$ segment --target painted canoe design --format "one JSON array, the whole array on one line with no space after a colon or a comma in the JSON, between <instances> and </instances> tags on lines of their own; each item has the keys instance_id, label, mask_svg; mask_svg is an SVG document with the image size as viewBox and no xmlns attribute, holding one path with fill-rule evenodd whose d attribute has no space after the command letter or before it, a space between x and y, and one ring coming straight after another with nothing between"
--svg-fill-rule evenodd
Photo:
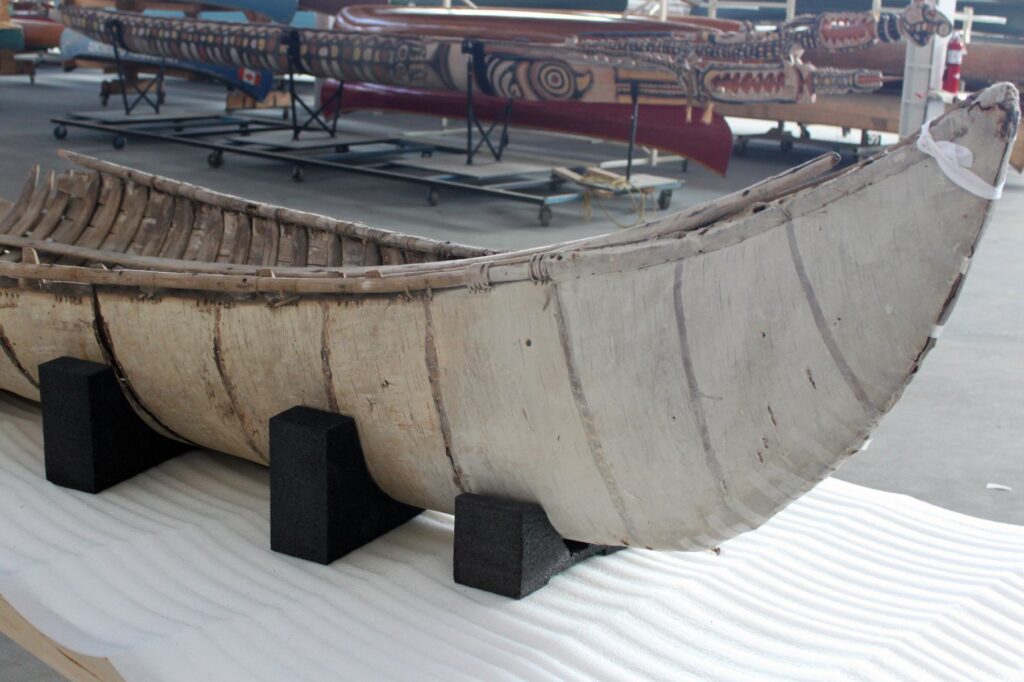
<instances>
[{"instance_id":1,"label":"painted canoe design","mask_svg":"<svg viewBox=\"0 0 1024 682\"><path fill-rule=\"evenodd\" d=\"M36 400L37 365L64 354L111 364L143 419L181 439L266 464L269 417L298 404L354 416L372 475L388 494L410 504L449 512L462 490L540 502L562 536L586 542L677 549L707 548L764 522L858 450L912 377L948 316L993 203L956 185L911 139L855 166L821 177L837 160L829 155L736 193L638 227L573 242L503 254L428 240L240 199L66 152L83 169L40 178L37 170L0 222L0 242L8 251L0 261L0 387ZM975 180L999 186L1019 122L1018 92L1000 83L934 121L931 134L971 150Z\"/></svg>"},{"instance_id":2,"label":"painted canoe design","mask_svg":"<svg viewBox=\"0 0 1024 682\"><path fill-rule=\"evenodd\" d=\"M317 77L423 89L465 91L470 82L484 94L514 100L607 103L631 102L634 90L643 104L672 104L813 101L814 95L873 91L883 84L881 73L862 70L817 69L800 61L802 52L815 47L840 51L863 49L875 43L909 40L922 44L951 31L950 21L925 0L915 0L901 13L844 13L799 17L771 31L722 31L699 24L645 22L582 14L424 8L363 8L362 13L347 9L337 30L300 29L270 24L236 24L181 18L167 18L70 6L62 9L62 19L72 28L100 42L118 41L125 50L166 58L286 73L290 66Z\"/></svg>"},{"instance_id":3,"label":"painted canoe design","mask_svg":"<svg viewBox=\"0 0 1024 682\"><path fill-rule=\"evenodd\" d=\"M733 150L733 136L724 116L695 107L688 122L686 107L640 105L636 130L636 142L642 146L680 155L722 175L726 173ZM401 111L437 117L466 118L468 101L464 93L431 91L355 82L342 83L331 78L323 82L320 101L325 103L324 114L330 117L340 107L342 111L367 110ZM630 139L632 109L631 105L572 102L518 102L508 110L508 120L511 125L624 142ZM508 101L484 95L474 95L473 112L481 121L502 121Z\"/></svg>"}]
</instances>

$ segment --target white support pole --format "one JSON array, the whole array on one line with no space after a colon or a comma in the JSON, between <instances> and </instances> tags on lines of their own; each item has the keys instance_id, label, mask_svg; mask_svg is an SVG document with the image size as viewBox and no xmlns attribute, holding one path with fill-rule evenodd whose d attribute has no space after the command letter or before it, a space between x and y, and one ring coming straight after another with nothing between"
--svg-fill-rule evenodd
<instances>
[{"instance_id":1,"label":"white support pole","mask_svg":"<svg viewBox=\"0 0 1024 682\"><path fill-rule=\"evenodd\" d=\"M786 21L790 21L795 17L796 11L796 0L786 0Z\"/></svg>"},{"instance_id":2,"label":"white support pole","mask_svg":"<svg viewBox=\"0 0 1024 682\"><path fill-rule=\"evenodd\" d=\"M717 18L718 0L709 0L708 5L708 18Z\"/></svg>"},{"instance_id":3,"label":"white support pole","mask_svg":"<svg viewBox=\"0 0 1024 682\"><path fill-rule=\"evenodd\" d=\"M971 36L974 20L974 10L973 6L969 6L964 9L963 28L963 43L966 45L971 42Z\"/></svg>"},{"instance_id":4,"label":"white support pole","mask_svg":"<svg viewBox=\"0 0 1024 682\"><path fill-rule=\"evenodd\" d=\"M899 133L901 137L907 137L917 132L925 121L938 115L944 110L944 102L937 94L940 89L944 66L947 38L936 37L927 45L922 47L908 41L903 81ZM948 17L955 17L956 0L936 0L936 8Z\"/></svg>"},{"instance_id":5,"label":"white support pole","mask_svg":"<svg viewBox=\"0 0 1024 682\"><path fill-rule=\"evenodd\" d=\"M667 22L668 18L668 6L669 0L659 0L659 21L663 22Z\"/></svg>"}]
</instances>

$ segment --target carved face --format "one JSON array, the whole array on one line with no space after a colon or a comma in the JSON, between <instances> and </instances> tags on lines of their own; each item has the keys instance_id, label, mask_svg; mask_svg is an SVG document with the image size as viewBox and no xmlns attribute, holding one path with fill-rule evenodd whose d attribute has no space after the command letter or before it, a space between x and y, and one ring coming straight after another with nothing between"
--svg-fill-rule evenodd
<instances>
[{"instance_id":1,"label":"carved face","mask_svg":"<svg viewBox=\"0 0 1024 682\"><path fill-rule=\"evenodd\" d=\"M921 46L927 45L933 36L946 37L950 35L953 27L950 19L940 12L931 4L923 0L915 0L904 11L900 19L899 26L901 31L908 39Z\"/></svg>"}]
</instances>

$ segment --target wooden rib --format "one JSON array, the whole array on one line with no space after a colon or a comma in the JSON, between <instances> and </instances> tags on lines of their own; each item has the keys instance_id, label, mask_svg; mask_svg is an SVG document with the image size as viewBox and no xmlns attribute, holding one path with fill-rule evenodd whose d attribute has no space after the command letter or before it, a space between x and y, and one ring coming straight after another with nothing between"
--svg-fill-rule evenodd
<instances>
[{"instance_id":1,"label":"wooden rib","mask_svg":"<svg viewBox=\"0 0 1024 682\"><path fill-rule=\"evenodd\" d=\"M224 212L212 205L208 211L201 211L198 223L205 223L203 230L203 239L195 259L208 263L215 262L220 251L220 243L224 241Z\"/></svg>"},{"instance_id":2,"label":"wooden rib","mask_svg":"<svg viewBox=\"0 0 1024 682\"><path fill-rule=\"evenodd\" d=\"M51 235L51 239L60 243L71 244L75 243L89 223L97 206L99 198L101 183L100 174L92 173L85 181L84 186L80 188L81 196L75 195L79 190L79 185L71 183L68 192L71 196L64 218Z\"/></svg>"},{"instance_id":3,"label":"wooden rib","mask_svg":"<svg viewBox=\"0 0 1024 682\"><path fill-rule=\"evenodd\" d=\"M380 248L378 245L372 242L367 242L364 246L364 259L362 265L368 267L382 264L382 260Z\"/></svg>"},{"instance_id":4,"label":"wooden rib","mask_svg":"<svg viewBox=\"0 0 1024 682\"><path fill-rule=\"evenodd\" d=\"M217 262L239 263L244 261L248 254L251 237L251 228L248 216L232 211L225 211L224 216L224 235L217 258Z\"/></svg>"},{"instance_id":5,"label":"wooden rib","mask_svg":"<svg viewBox=\"0 0 1024 682\"><path fill-rule=\"evenodd\" d=\"M253 219L253 236L248 259L249 264L261 266L276 265L280 236L279 226L273 221L258 217Z\"/></svg>"},{"instance_id":6,"label":"wooden rib","mask_svg":"<svg viewBox=\"0 0 1024 682\"><path fill-rule=\"evenodd\" d=\"M409 264L420 263L424 263L428 262L428 254L412 250L405 250L404 252L405 262Z\"/></svg>"},{"instance_id":7,"label":"wooden rib","mask_svg":"<svg viewBox=\"0 0 1024 682\"><path fill-rule=\"evenodd\" d=\"M277 266L282 267L303 267L307 265L308 243L308 232L304 226L288 224L281 224L280 229L281 234Z\"/></svg>"},{"instance_id":8,"label":"wooden rib","mask_svg":"<svg viewBox=\"0 0 1024 682\"><path fill-rule=\"evenodd\" d=\"M149 189L128 180L125 184L120 210L113 225L101 244L100 249L120 253L124 253L133 239L139 227L148 202Z\"/></svg>"},{"instance_id":9,"label":"wooden rib","mask_svg":"<svg viewBox=\"0 0 1024 682\"><path fill-rule=\"evenodd\" d=\"M37 185L30 204L8 233L14 236L23 236L33 228L42 216L47 202L52 196L55 186L55 175L54 171L49 171L41 184Z\"/></svg>"},{"instance_id":10,"label":"wooden rib","mask_svg":"<svg viewBox=\"0 0 1024 682\"><path fill-rule=\"evenodd\" d=\"M202 262L215 262L219 252L224 233L224 222L223 211L217 207L209 206L200 209L186 255L187 260L193 247L193 242L198 236L198 242L194 254L194 260Z\"/></svg>"},{"instance_id":11,"label":"wooden rib","mask_svg":"<svg viewBox=\"0 0 1024 682\"><path fill-rule=\"evenodd\" d=\"M181 259L187 249L195 218L195 212L193 202L187 198L176 197L174 203L174 210L170 229L159 254L161 258Z\"/></svg>"},{"instance_id":12,"label":"wooden rib","mask_svg":"<svg viewBox=\"0 0 1024 682\"><path fill-rule=\"evenodd\" d=\"M339 237L331 233L320 231L315 231L309 235L309 243L307 259L307 266L324 266L329 267L339 265L341 261L341 248Z\"/></svg>"},{"instance_id":13,"label":"wooden rib","mask_svg":"<svg viewBox=\"0 0 1024 682\"><path fill-rule=\"evenodd\" d=\"M396 233L352 222L333 219L325 216L270 205L212 191L186 183L150 174L65 150L60 150L59 155L86 168L114 175L168 193L189 198L196 202L246 214L252 218L263 218L282 224L302 225L312 230L324 230L340 235L375 241L383 245L421 250L432 253L444 253L452 257L465 258L490 255L496 251Z\"/></svg>"},{"instance_id":14,"label":"wooden rib","mask_svg":"<svg viewBox=\"0 0 1024 682\"><path fill-rule=\"evenodd\" d=\"M13 204L8 200L0 196L0 218L6 218L8 211L12 208Z\"/></svg>"},{"instance_id":15,"label":"wooden rib","mask_svg":"<svg viewBox=\"0 0 1024 682\"><path fill-rule=\"evenodd\" d=\"M13 226L18 222L30 203L32 197L36 190L39 178L40 168L37 163L30 171L18 199L0 222L0 233L8 233Z\"/></svg>"},{"instance_id":16,"label":"wooden rib","mask_svg":"<svg viewBox=\"0 0 1024 682\"><path fill-rule=\"evenodd\" d=\"M342 267L359 266L363 264L364 258L364 245L362 241L346 237L341 237L342 255Z\"/></svg>"},{"instance_id":17,"label":"wooden rib","mask_svg":"<svg viewBox=\"0 0 1024 682\"><path fill-rule=\"evenodd\" d=\"M396 248L381 246L380 248L382 264L386 266L397 265L404 265L406 262L402 250Z\"/></svg>"},{"instance_id":18,"label":"wooden rib","mask_svg":"<svg viewBox=\"0 0 1024 682\"><path fill-rule=\"evenodd\" d=\"M127 253L139 255L155 255L159 253L167 237L171 224L174 212L174 198L167 194L151 191L144 214L135 237L127 248Z\"/></svg>"},{"instance_id":19,"label":"wooden rib","mask_svg":"<svg viewBox=\"0 0 1024 682\"><path fill-rule=\"evenodd\" d=\"M112 229L121 210L121 202L125 195L124 183L118 178L110 176L103 176L103 188L100 195L100 207L94 214L90 223L76 242L77 245L86 248L99 248Z\"/></svg>"},{"instance_id":20,"label":"wooden rib","mask_svg":"<svg viewBox=\"0 0 1024 682\"><path fill-rule=\"evenodd\" d=\"M47 203L43 217L39 220L31 232L27 236L32 239L47 239L55 228L61 222L71 197L55 183L55 192Z\"/></svg>"}]
</instances>

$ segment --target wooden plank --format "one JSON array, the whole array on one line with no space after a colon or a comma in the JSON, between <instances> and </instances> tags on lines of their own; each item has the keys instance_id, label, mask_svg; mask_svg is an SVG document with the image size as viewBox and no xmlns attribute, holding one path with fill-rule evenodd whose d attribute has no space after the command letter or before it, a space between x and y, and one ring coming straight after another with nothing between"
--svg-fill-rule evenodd
<instances>
[{"instance_id":1,"label":"wooden plank","mask_svg":"<svg viewBox=\"0 0 1024 682\"><path fill-rule=\"evenodd\" d=\"M195 213L193 202L187 198L175 197L174 210L170 230L159 255L163 258L181 259L187 249L194 223Z\"/></svg>"},{"instance_id":2,"label":"wooden plank","mask_svg":"<svg viewBox=\"0 0 1024 682\"><path fill-rule=\"evenodd\" d=\"M44 215L37 223L30 234L28 236L33 239L43 240L48 238L52 232L61 221L67 208L70 199L69 195L58 187L49 200L46 205Z\"/></svg>"},{"instance_id":3,"label":"wooden plank","mask_svg":"<svg viewBox=\"0 0 1024 682\"><path fill-rule=\"evenodd\" d=\"M342 255L342 266L359 266L363 265L365 248L362 241L345 237L341 237Z\"/></svg>"},{"instance_id":4,"label":"wooden plank","mask_svg":"<svg viewBox=\"0 0 1024 682\"><path fill-rule=\"evenodd\" d=\"M382 259L380 247L376 243L367 241L364 245L364 255L363 266L372 266L382 264Z\"/></svg>"},{"instance_id":5,"label":"wooden plank","mask_svg":"<svg viewBox=\"0 0 1024 682\"><path fill-rule=\"evenodd\" d=\"M63 646L44 634L23 617L7 600L0 597L0 630L9 638L64 677L75 682L124 682L123 678L114 667L108 658L88 656Z\"/></svg>"},{"instance_id":6,"label":"wooden plank","mask_svg":"<svg viewBox=\"0 0 1024 682\"><path fill-rule=\"evenodd\" d=\"M291 224L280 224L280 238L278 256L276 265L283 267L306 265L306 260L308 252L308 234L305 227Z\"/></svg>"},{"instance_id":7,"label":"wooden plank","mask_svg":"<svg viewBox=\"0 0 1024 682\"><path fill-rule=\"evenodd\" d=\"M50 238L61 243L72 244L76 242L89 223L98 204L101 185L101 177L97 172L89 175L84 184L80 185L76 183L69 184L69 193L71 197L63 219L54 231ZM74 193L81 191L79 197Z\"/></svg>"},{"instance_id":8,"label":"wooden plank","mask_svg":"<svg viewBox=\"0 0 1024 682\"><path fill-rule=\"evenodd\" d=\"M100 249L121 253L125 252L137 233L147 206L149 197L149 190L145 187L128 180L125 185L120 209L112 227L104 239Z\"/></svg>"},{"instance_id":9,"label":"wooden plank","mask_svg":"<svg viewBox=\"0 0 1024 682\"><path fill-rule=\"evenodd\" d=\"M253 233L248 260L249 265L273 265L277 263L277 257L280 238L279 228L276 222L260 217L253 217L252 222Z\"/></svg>"},{"instance_id":10,"label":"wooden plank","mask_svg":"<svg viewBox=\"0 0 1024 682\"><path fill-rule=\"evenodd\" d=\"M42 217L47 202L52 196L55 189L55 175L54 171L49 171L42 183L37 185L30 204L8 233L14 236L21 236L30 232Z\"/></svg>"},{"instance_id":11,"label":"wooden plank","mask_svg":"<svg viewBox=\"0 0 1024 682\"><path fill-rule=\"evenodd\" d=\"M215 261L223 235L223 215L220 208L205 204L197 206L193 226L183 258L187 260L196 260L206 262Z\"/></svg>"},{"instance_id":12,"label":"wooden plank","mask_svg":"<svg viewBox=\"0 0 1024 682\"><path fill-rule=\"evenodd\" d=\"M173 220L175 202L173 197L167 194L158 192L151 192L146 211L135 239L129 247L128 253L149 256L159 254L168 236Z\"/></svg>"},{"instance_id":13,"label":"wooden plank","mask_svg":"<svg viewBox=\"0 0 1024 682\"><path fill-rule=\"evenodd\" d=\"M98 207L93 214L88 226L84 229L75 244L84 248L98 248L112 229L120 210L122 199L124 195L124 183L120 178L103 175ZM74 265L84 262L81 258L70 256L65 256L55 261L62 264Z\"/></svg>"},{"instance_id":14,"label":"wooden plank","mask_svg":"<svg viewBox=\"0 0 1024 682\"><path fill-rule=\"evenodd\" d=\"M392 247L383 246L380 248L382 265L404 265L406 262L404 254L401 249Z\"/></svg>"},{"instance_id":15,"label":"wooden plank","mask_svg":"<svg viewBox=\"0 0 1024 682\"><path fill-rule=\"evenodd\" d=\"M40 170L39 166L35 165L30 172L28 177L25 182L19 197L0 223L0 233L8 233L13 226L17 224L24 212L30 204L38 183Z\"/></svg>"},{"instance_id":16,"label":"wooden plank","mask_svg":"<svg viewBox=\"0 0 1024 682\"><path fill-rule=\"evenodd\" d=\"M100 196L100 207L94 214L90 223L76 242L76 245L86 248L99 248L113 228L122 207L122 202L126 194L124 183L120 178L106 175L103 178L103 186ZM62 258L59 262L66 262Z\"/></svg>"},{"instance_id":17,"label":"wooden plank","mask_svg":"<svg viewBox=\"0 0 1024 682\"><path fill-rule=\"evenodd\" d=\"M314 230L310 232L307 265L314 266L327 266L331 265L331 260L335 256L334 252L340 253L340 246L338 243L338 237L332 233Z\"/></svg>"},{"instance_id":18,"label":"wooden plank","mask_svg":"<svg viewBox=\"0 0 1024 682\"><path fill-rule=\"evenodd\" d=\"M233 211L224 211L224 238L217 258L217 262L245 263L250 247L252 232L249 216Z\"/></svg>"}]
</instances>

